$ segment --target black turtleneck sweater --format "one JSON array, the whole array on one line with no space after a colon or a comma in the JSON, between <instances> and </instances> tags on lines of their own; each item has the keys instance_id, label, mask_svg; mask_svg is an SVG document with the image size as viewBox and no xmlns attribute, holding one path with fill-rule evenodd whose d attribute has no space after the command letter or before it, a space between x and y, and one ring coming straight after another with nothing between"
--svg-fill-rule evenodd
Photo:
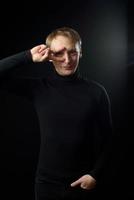
<instances>
[{"instance_id":1,"label":"black turtleneck sweater","mask_svg":"<svg viewBox=\"0 0 134 200\"><path fill-rule=\"evenodd\" d=\"M20 80L9 80L8 89L19 94L25 94L33 103L37 112L40 126L41 141L39 158L36 176L36 182L45 180L53 181L68 180L73 181L83 175L88 174L92 175L97 180L100 176L105 163L107 147L111 138L112 129L111 122L110 105L108 96L104 88L96 82L84 80L77 72L75 74L68 76L62 76L53 71L47 78ZM1 80L6 80L6 71L13 68L32 62L31 58L28 56L27 51L14 55L0 61ZM2 88L3 83L1 85Z\"/></svg>"}]
</instances>

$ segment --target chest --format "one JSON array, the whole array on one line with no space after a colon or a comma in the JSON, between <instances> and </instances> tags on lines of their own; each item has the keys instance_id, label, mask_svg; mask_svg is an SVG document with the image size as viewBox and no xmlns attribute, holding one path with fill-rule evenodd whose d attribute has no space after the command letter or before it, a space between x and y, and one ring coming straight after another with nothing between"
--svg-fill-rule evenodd
<instances>
[{"instance_id":1,"label":"chest","mask_svg":"<svg viewBox=\"0 0 134 200\"><path fill-rule=\"evenodd\" d=\"M37 113L45 118L55 119L62 120L74 120L78 122L85 121L86 119L93 118L97 110L97 104L94 98L88 91L88 90L82 87L74 86L67 86L57 87L49 85L43 85L35 92L34 102L37 112Z\"/></svg>"}]
</instances>

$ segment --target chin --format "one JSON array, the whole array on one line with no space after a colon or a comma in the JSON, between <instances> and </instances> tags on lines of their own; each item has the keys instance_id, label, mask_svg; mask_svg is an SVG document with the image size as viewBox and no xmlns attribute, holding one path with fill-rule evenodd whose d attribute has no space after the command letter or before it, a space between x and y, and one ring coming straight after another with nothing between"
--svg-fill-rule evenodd
<instances>
[{"instance_id":1,"label":"chin","mask_svg":"<svg viewBox=\"0 0 134 200\"><path fill-rule=\"evenodd\" d=\"M76 72L73 70L65 70L62 74L65 76L74 74Z\"/></svg>"}]
</instances>

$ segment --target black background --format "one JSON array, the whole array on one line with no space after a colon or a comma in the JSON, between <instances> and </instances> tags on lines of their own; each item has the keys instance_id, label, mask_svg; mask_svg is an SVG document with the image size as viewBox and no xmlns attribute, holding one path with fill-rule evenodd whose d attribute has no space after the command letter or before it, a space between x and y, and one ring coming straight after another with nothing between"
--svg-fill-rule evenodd
<instances>
[{"instance_id":1,"label":"black background","mask_svg":"<svg viewBox=\"0 0 134 200\"><path fill-rule=\"evenodd\" d=\"M0 44L1 51L0 56L1 59L8 56L27 49L31 48L35 45L45 42L45 38L49 32L58 27L67 26L74 28L80 33L83 43L83 56L80 62L80 70L86 77L94 79L104 85L109 95L111 102L112 113L115 132L115 141L113 154L106 178L107 182L106 190L110 191L108 200L111 194L119 197L124 196L128 199L134 195L133 190L133 180L134 176L133 167L133 156L134 142L133 135L134 131L133 124L134 102L134 43L133 8L129 1L108 1L104 0L84 1L47 1L41 2L39 1L30 3L21 1L17 3L4 2L0 9L4 11L0 15L1 19ZM0 92L0 112L1 148L1 170L4 199L8 196L19 199L34 199L34 176L38 159L39 145L40 140L39 135L39 129L36 114L34 109L30 102L26 99L15 95L1 89ZM40 76L50 69L48 64L45 69L43 64L37 69L35 65L31 65L26 67L21 67L11 73L11 76Z\"/></svg>"}]
</instances>

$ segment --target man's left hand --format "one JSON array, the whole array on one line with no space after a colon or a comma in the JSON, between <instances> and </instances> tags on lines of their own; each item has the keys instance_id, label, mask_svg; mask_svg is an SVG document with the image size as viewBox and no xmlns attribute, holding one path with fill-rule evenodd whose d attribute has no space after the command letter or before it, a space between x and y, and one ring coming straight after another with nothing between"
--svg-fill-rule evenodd
<instances>
[{"instance_id":1,"label":"man's left hand","mask_svg":"<svg viewBox=\"0 0 134 200\"><path fill-rule=\"evenodd\" d=\"M94 187L95 189L96 184L96 180L91 176L87 174L88 175L84 175L77 180L72 183L71 182L71 187L74 187L79 186L84 189L89 190L93 189Z\"/></svg>"}]
</instances>

